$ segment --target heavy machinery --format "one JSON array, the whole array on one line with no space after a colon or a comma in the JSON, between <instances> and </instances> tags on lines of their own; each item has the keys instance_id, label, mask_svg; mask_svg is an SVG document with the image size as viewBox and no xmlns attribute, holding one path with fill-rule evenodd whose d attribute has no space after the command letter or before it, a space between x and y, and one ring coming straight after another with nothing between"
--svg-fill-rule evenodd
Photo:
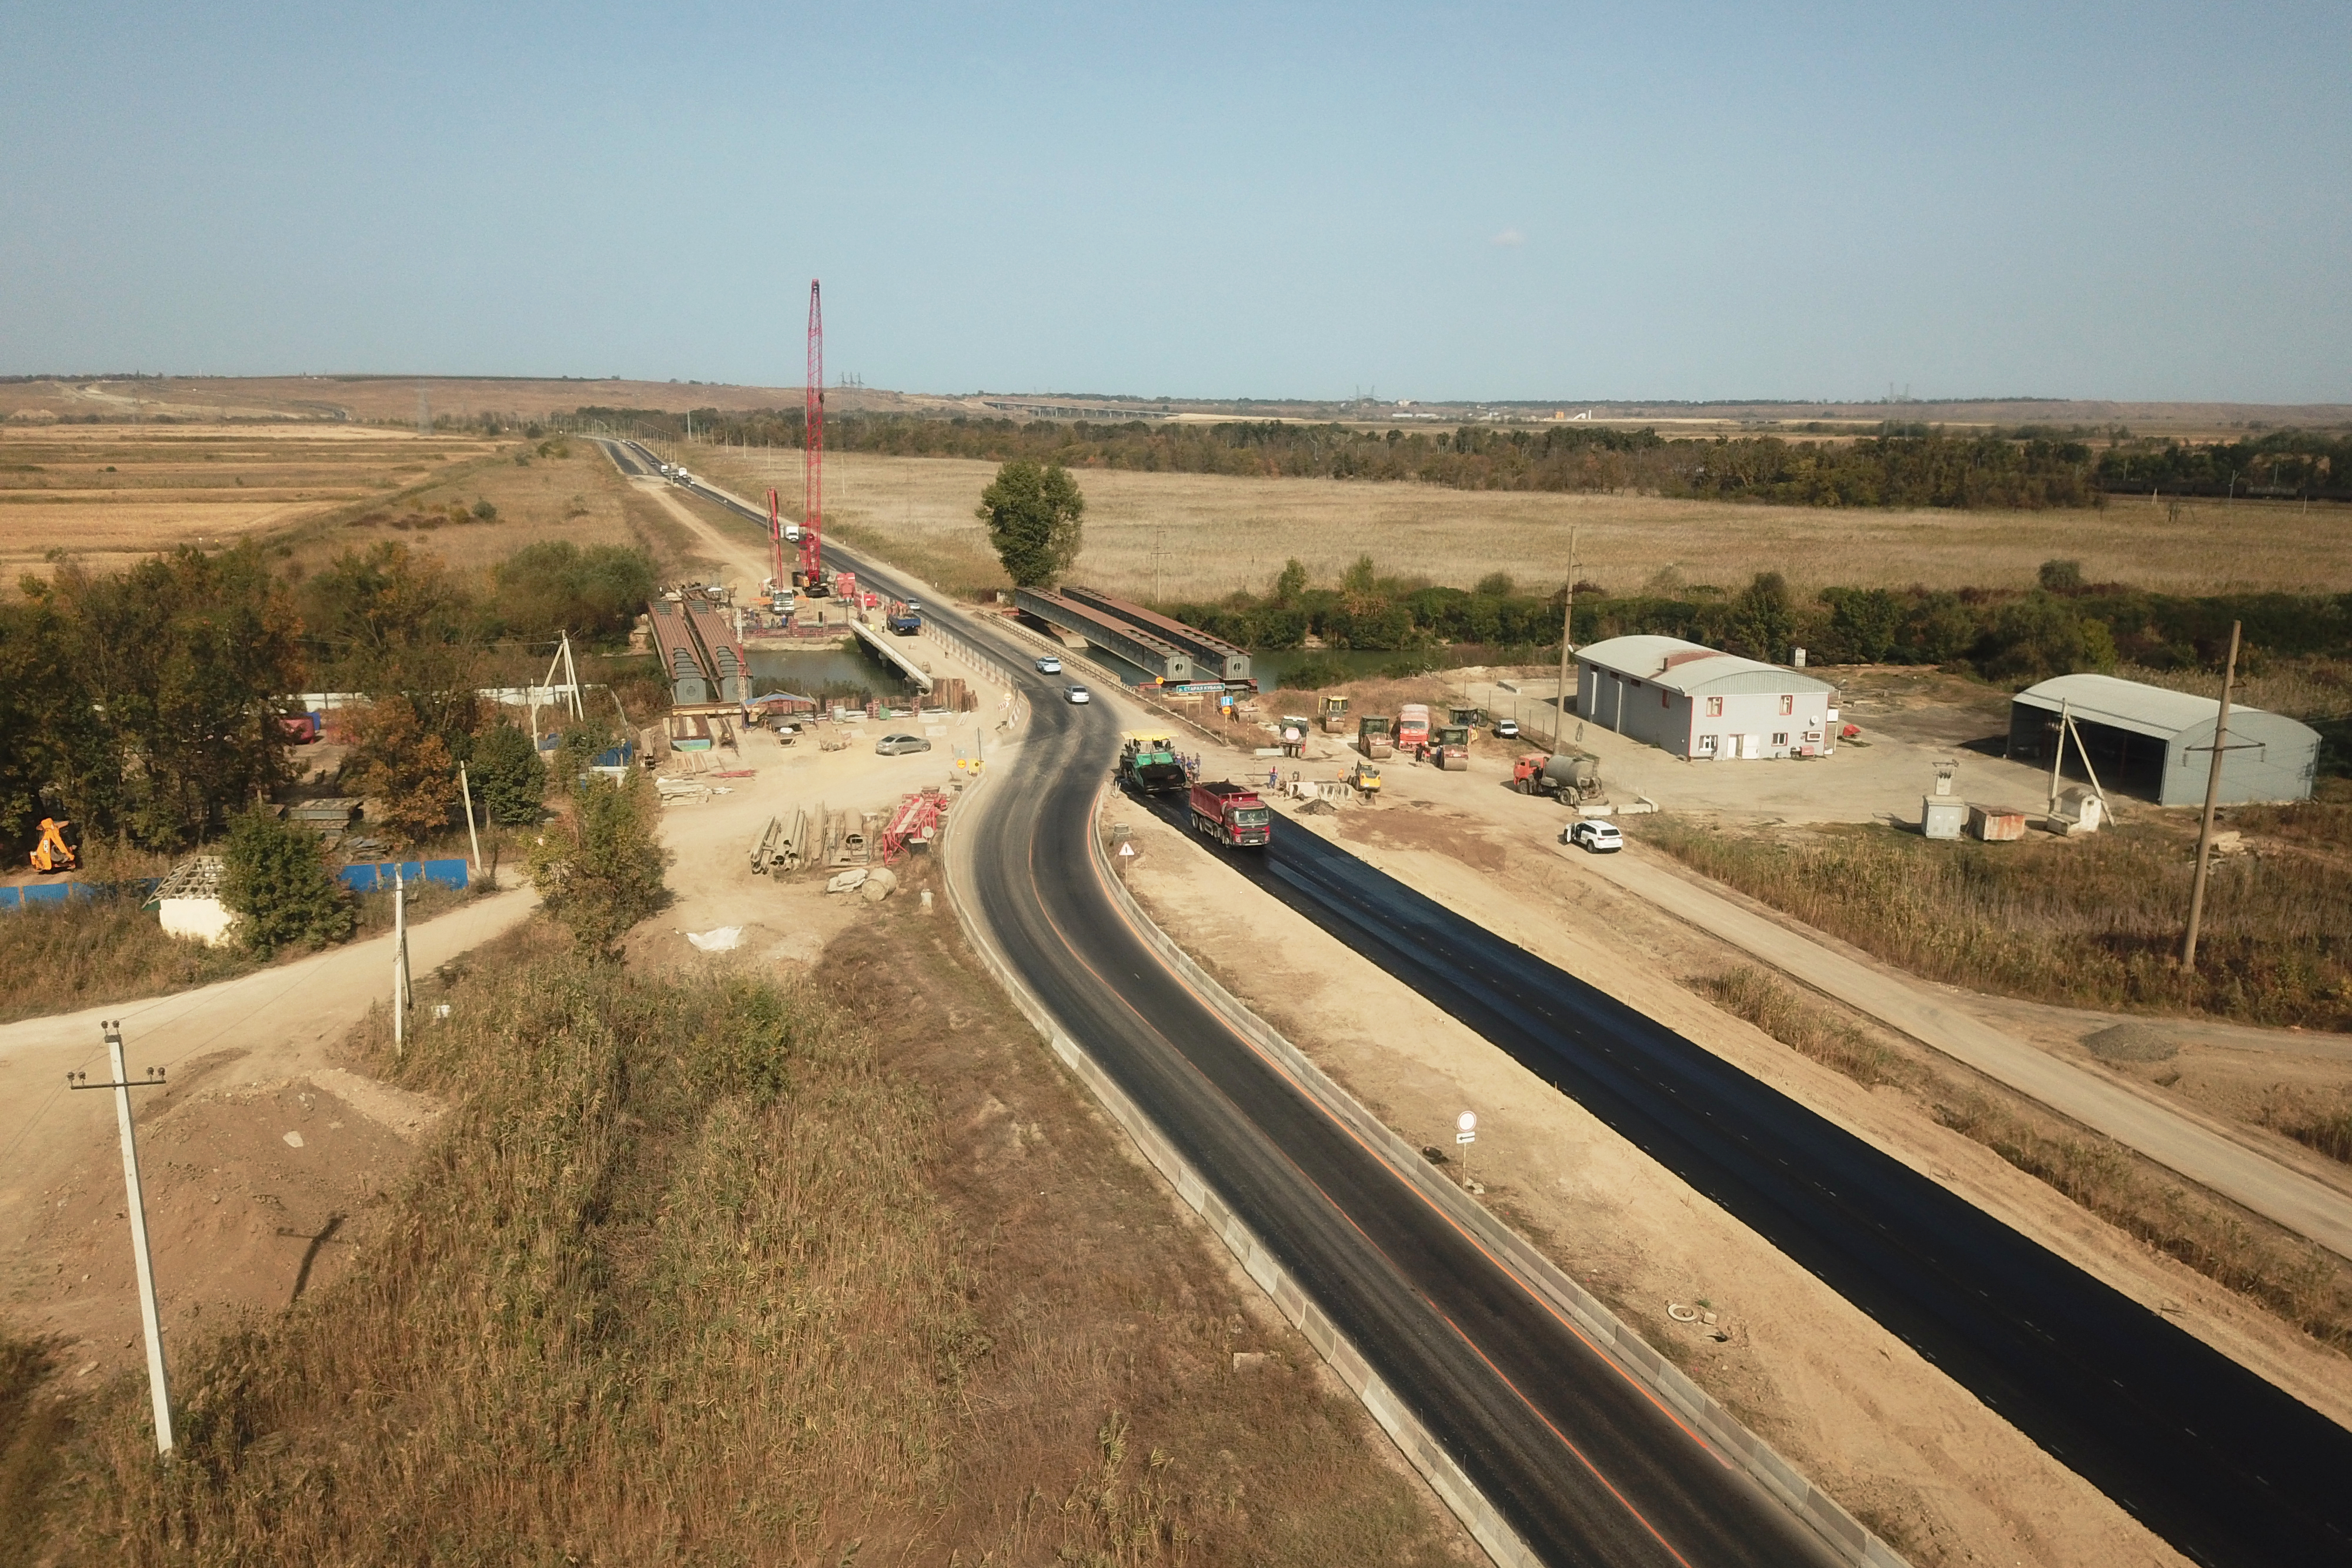
<instances>
[{"instance_id":1,"label":"heavy machinery","mask_svg":"<svg viewBox=\"0 0 2352 1568\"><path fill-rule=\"evenodd\" d=\"M923 619L921 607L918 601L910 601L901 602L893 601L886 617L887 629L895 635L917 635L923 630Z\"/></svg>"},{"instance_id":2,"label":"heavy machinery","mask_svg":"<svg viewBox=\"0 0 2352 1568\"><path fill-rule=\"evenodd\" d=\"M1463 725L1450 725L1435 728L1427 746L1427 753L1442 771L1466 771L1468 767L1469 728Z\"/></svg>"},{"instance_id":3,"label":"heavy machinery","mask_svg":"<svg viewBox=\"0 0 2352 1568\"><path fill-rule=\"evenodd\" d=\"M1118 782L1133 791L1149 795L1171 794L1186 789L1188 774L1171 739L1139 735L1129 737L1123 744L1117 768Z\"/></svg>"},{"instance_id":4,"label":"heavy machinery","mask_svg":"<svg viewBox=\"0 0 2352 1568\"><path fill-rule=\"evenodd\" d=\"M1323 731L1328 734L1345 734L1349 701L1349 697L1343 695L1323 696L1320 700L1320 721Z\"/></svg>"},{"instance_id":5,"label":"heavy machinery","mask_svg":"<svg viewBox=\"0 0 2352 1568\"><path fill-rule=\"evenodd\" d=\"M1360 755L1369 759L1378 760L1388 758L1391 752L1391 721L1385 716L1365 716L1359 719L1357 747Z\"/></svg>"},{"instance_id":6,"label":"heavy machinery","mask_svg":"<svg viewBox=\"0 0 2352 1568\"><path fill-rule=\"evenodd\" d=\"M1370 759L1359 759L1343 780L1367 801L1380 792L1382 783L1381 769Z\"/></svg>"},{"instance_id":7,"label":"heavy machinery","mask_svg":"<svg viewBox=\"0 0 2352 1568\"><path fill-rule=\"evenodd\" d=\"M64 831L72 825L69 820L44 818L39 824L40 837L29 858L34 870L45 873L71 871L78 865L78 853L66 838Z\"/></svg>"},{"instance_id":8,"label":"heavy machinery","mask_svg":"<svg viewBox=\"0 0 2352 1568\"><path fill-rule=\"evenodd\" d=\"M1264 847L1271 838L1271 810L1250 786L1223 781L1194 783L1190 792L1191 820L1194 830L1224 844L1244 847Z\"/></svg>"},{"instance_id":9,"label":"heavy machinery","mask_svg":"<svg viewBox=\"0 0 2352 1568\"><path fill-rule=\"evenodd\" d=\"M1429 738L1431 728L1429 709L1424 704L1407 704L1401 706L1393 727L1393 744L1397 748L1417 756Z\"/></svg>"},{"instance_id":10,"label":"heavy machinery","mask_svg":"<svg viewBox=\"0 0 2352 1568\"><path fill-rule=\"evenodd\" d=\"M1602 793L1598 757L1580 750L1558 754L1530 753L1520 756L1514 763L1513 787L1525 794L1556 796L1568 804L1578 805Z\"/></svg>"}]
</instances>

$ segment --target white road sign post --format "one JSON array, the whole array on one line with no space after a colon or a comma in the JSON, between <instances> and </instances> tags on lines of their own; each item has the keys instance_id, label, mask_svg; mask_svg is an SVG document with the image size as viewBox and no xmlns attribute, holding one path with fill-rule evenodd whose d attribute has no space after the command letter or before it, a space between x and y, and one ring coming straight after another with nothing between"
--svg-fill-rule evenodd
<instances>
[{"instance_id":1,"label":"white road sign post","mask_svg":"<svg viewBox=\"0 0 2352 1568\"><path fill-rule=\"evenodd\" d=\"M1465 1111L1457 1117L1455 1141L1461 1149L1462 1182L1466 1189L1470 1184L1467 1170L1467 1146L1475 1141L1477 1118L1474 1112Z\"/></svg>"}]
</instances>

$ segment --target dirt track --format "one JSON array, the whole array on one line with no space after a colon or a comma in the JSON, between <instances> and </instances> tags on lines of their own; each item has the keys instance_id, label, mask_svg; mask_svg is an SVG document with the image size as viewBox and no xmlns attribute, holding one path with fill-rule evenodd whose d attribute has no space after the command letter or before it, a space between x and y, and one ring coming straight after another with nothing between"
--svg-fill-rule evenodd
<instances>
[{"instance_id":1,"label":"dirt track","mask_svg":"<svg viewBox=\"0 0 2352 1568\"><path fill-rule=\"evenodd\" d=\"M391 938L385 936L194 991L0 1026L0 1306L18 1329L73 1344L72 1363L110 1367L134 1360L137 1320L111 1096L67 1091L67 1071L106 1071L100 1019L121 1019L132 1078L154 1064L170 1069L169 1091L136 1095L144 1182L167 1333L210 1312L284 1305L303 1276L313 1285L331 1276L360 1215L404 1159L404 1146L436 1113L430 1103L338 1068L335 1048L390 989ZM536 906L536 894L517 889L492 894L411 930L412 970L420 977L516 925ZM335 1214L346 1221L313 1247Z\"/></svg>"}]
</instances>

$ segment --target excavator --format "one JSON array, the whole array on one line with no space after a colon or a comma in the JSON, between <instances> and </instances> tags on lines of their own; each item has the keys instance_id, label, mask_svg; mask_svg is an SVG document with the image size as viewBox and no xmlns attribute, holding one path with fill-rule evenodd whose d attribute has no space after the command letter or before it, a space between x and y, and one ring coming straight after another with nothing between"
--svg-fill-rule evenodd
<instances>
[{"instance_id":1,"label":"excavator","mask_svg":"<svg viewBox=\"0 0 2352 1568\"><path fill-rule=\"evenodd\" d=\"M65 836L65 830L71 826L70 821L45 818L40 823L41 837L30 855L30 863L36 871L45 873L74 870L78 862L77 853Z\"/></svg>"}]
</instances>

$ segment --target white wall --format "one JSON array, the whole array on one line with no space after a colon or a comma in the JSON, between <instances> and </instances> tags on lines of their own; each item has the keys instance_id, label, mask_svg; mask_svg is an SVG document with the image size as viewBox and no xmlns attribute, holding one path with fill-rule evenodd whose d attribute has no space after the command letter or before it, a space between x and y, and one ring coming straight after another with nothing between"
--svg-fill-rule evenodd
<instances>
[{"instance_id":1,"label":"white wall","mask_svg":"<svg viewBox=\"0 0 2352 1568\"><path fill-rule=\"evenodd\" d=\"M1749 755L1761 758L1824 755L1832 744L1827 717L1830 693L1801 691L1790 694L1756 693L1724 694L1720 698L1723 711L1719 716L1706 711L1710 699L1703 695L1696 699L1698 713L1691 721L1691 756L1727 760ZM1753 737L1752 750L1741 748L1741 737ZM1707 751L1706 737L1716 737L1716 749ZM1784 695L1790 699L1790 713L1780 712Z\"/></svg>"},{"instance_id":2,"label":"white wall","mask_svg":"<svg viewBox=\"0 0 2352 1568\"><path fill-rule=\"evenodd\" d=\"M198 940L215 947L228 945L235 918L216 897L197 898L168 898L159 901L160 925L166 935Z\"/></svg>"}]
</instances>

